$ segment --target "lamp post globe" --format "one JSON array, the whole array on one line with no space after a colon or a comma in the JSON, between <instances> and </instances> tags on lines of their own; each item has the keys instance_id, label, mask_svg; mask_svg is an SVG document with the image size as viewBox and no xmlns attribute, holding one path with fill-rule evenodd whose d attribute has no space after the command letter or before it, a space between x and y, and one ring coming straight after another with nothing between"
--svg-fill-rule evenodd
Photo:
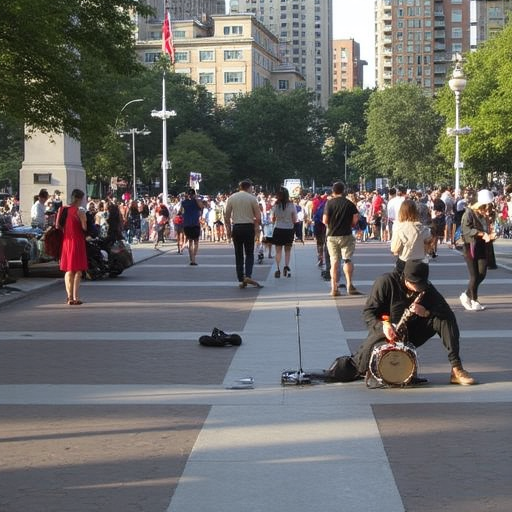
<instances>
[{"instance_id":1,"label":"lamp post globe","mask_svg":"<svg viewBox=\"0 0 512 512\"><path fill-rule=\"evenodd\" d=\"M455 129L453 132L455 136L455 160L454 164L455 172L455 193L457 197L460 193L460 168L461 168L459 144L460 126L459 114L460 108L460 97L467 84L467 82L462 69L461 56L457 54L455 67L452 73L452 77L449 81L449 87L454 92L455 98Z\"/></svg>"}]
</instances>

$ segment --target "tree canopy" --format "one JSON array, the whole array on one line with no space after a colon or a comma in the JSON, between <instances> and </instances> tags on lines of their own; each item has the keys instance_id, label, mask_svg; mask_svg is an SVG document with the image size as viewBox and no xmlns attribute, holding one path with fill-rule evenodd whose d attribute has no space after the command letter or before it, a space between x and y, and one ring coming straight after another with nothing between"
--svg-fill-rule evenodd
<instances>
[{"instance_id":1,"label":"tree canopy","mask_svg":"<svg viewBox=\"0 0 512 512\"><path fill-rule=\"evenodd\" d=\"M381 176L391 178L395 182L416 184L425 181L430 183L438 163L438 156L436 150L436 145L441 125L441 119L434 111L432 99L425 95L419 86L408 84L400 84L393 87L375 92L369 100L367 137L368 149L373 153L377 169Z\"/></svg>"},{"instance_id":2,"label":"tree canopy","mask_svg":"<svg viewBox=\"0 0 512 512\"><path fill-rule=\"evenodd\" d=\"M471 129L471 133L460 137L460 154L465 167L462 171L462 184L475 186L487 185L489 178L512 172L512 26L510 22L496 37L486 42L478 51L467 55L467 61L463 63L463 69L468 83L460 97L460 126L468 125ZM455 124L454 95L447 84L439 96L437 103L437 108L452 128ZM454 141L443 133L439 143L440 150L447 161L453 161Z\"/></svg>"},{"instance_id":3,"label":"tree canopy","mask_svg":"<svg viewBox=\"0 0 512 512\"><path fill-rule=\"evenodd\" d=\"M286 94L279 93L268 86L259 88L249 94L238 97L231 108L226 111L223 125L226 146L232 158L235 182L248 176L258 180L261 185L276 188L286 178L300 178L308 180L321 170L322 162L320 146L314 142L319 138L319 117L310 93L302 89L298 89Z\"/></svg>"},{"instance_id":4,"label":"tree canopy","mask_svg":"<svg viewBox=\"0 0 512 512\"><path fill-rule=\"evenodd\" d=\"M131 17L134 12L147 15L152 11L143 3L137 0L51 0L11 0L0 2L0 117L5 115L42 131L65 132L79 138L82 119L97 117L102 108L100 102L107 98L97 86L96 77L106 75L128 76L138 68L134 49L133 26Z\"/></svg>"}]
</instances>

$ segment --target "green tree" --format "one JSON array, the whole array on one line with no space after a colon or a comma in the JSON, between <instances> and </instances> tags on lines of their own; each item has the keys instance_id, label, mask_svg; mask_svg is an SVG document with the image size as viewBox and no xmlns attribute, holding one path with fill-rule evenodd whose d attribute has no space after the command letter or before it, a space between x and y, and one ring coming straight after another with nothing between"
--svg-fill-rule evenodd
<instances>
[{"instance_id":1,"label":"green tree","mask_svg":"<svg viewBox=\"0 0 512 512\"><path fill-rule=\"evenodd\" d=\"M370 97L368 112L367 143L375 158L376 167L380 176L389 178L395 183L399 182L414 185L425 182L432 183L432 177L439 164L439 157L436 149L436 145L441 125L441 119L434 110L432 99L426 96L418 86L407 84L400 84L393 87L376 92Z\"/></svg>"},{"instance_id":2,"label":"green tree","mask_svg":"<svg viewBox=\"0 0 512 512\"><path fill-rule=\"evenodd\" d=\"M223 124L223 134L224 146L231 157L234 169L234 181L231 186L241 179L249 177L268 189L274 189L282 183L283 179L296 177L307 181L313 179L321 170L323 164L321 154L319 117L318 112L313 105L311 93L299 88L288 94L280 94L268 86L259 88L248 94L238 97L231 106L225 109Z\"/></svg>"},{"instance_id":3,"label":"green tree","mask_svg":"<svg viewBox=\"0 0 512 512\"><path fill-rule=\"evenodd\" d=\"M333 142L326 152L326 155L333 165L334 174L344 178L345 168L348 169L347 182L352 183L357 183L356 168L352 164L351 159L352 153L365 143L367 129L366 112L369 99L373 91L369 89L356 89L352 91L339 91L330 99L328 108L325 114L327 133Z\"/></svg>"},{"instance_id":4,"label":"green tree","mask_svg":"<svg viewBox=\"0 0 512 512\"><path fill-rule=\"evenodd\" d=\"M145 126L152 133L148 136L136 136L136 160L137 176L146 185L157 180L161 181L162 143L162 123L160 119L151 117L151 110L162 110L162 65L158 64L150 68L144 68L118 85L113 95L115 107L111 112L108 124L98 124L96 130L87 130L82 137L82 159L89 181L109 182L111 176L119 176L131 182L132 166L131 137L120 137L118 133L132 128L141 129ZM176 116L167 119L167 134L168 158L172 151L175 138L187 131L206 133L213 141L213 136L218 130L215 105L213 100L203 87L198 86L185 76L168 71L165 76L166 84L166 110L175 110ZM127 102L139 98L144 101L133 103L121 113L122 108Z\"/></svg>"},{"instance_id":5,"label":"green tree","mask_svg":"<svg viewBox=\"0 0 512 512\"><path fill-rule=\"evenodd\" d=\"M469 135L460 136L460 155L465 167L461 172L461 184L473 186L488 185L488 180L491 175L509 177L512 170L512 87L512 26L509 22L500 34L488 41L475 52L468 55L463 67L468 84L461 95L460 108L460 124L470 126L472 131ZM438 97L436 107L451 128L455 126L455 115L454 94L447 84ZM454 141L444 133L440 138L439 147L448 165L453 168Z\"/></svg>"},{"instance_id":6,"label":"green tree","mask_svg":"<svg viewBox=\"0 0 512 512\"><path fill-rule=\"evenodd\" d=\"M79 0L12 0L0 2L0 115L8 115L17 121L43 131L65 132L76 137L80 136L83 119L98 118L98 96L95 77L99 77L105 73L123 76L131 75L138 67L134 50L133 27L131 16L135 11L142 15L151 13L151 9L138 0L93 0L86 2Z\"/></svg>"},{"instance_id":7,"label":"green tree","mask_svg":"<svg viewBox=\"0 0 512 512\"><path fill-rule=\"evenodd\" d=\"M190 172L198 172L202 174L201 190L211 194L225 190L226 183L230 182L230 167L228 155L217 148L209 136L201 132L188 131L179 135L175 140L170 152L170 160L172 164L169 179L175 192L183 191L188 185L189 176Z\"/></svg>"},{"instance_id":8,"label":"green tree","mask_svg":"<svg viewBox=\"0 0 512 512\"><path fill-rule=\"evenodd\" d=\"M19 172L23 158L23 125L0 115L0 190L9 187L14 191L18 191Z\"/></svg>"}]
</instances>

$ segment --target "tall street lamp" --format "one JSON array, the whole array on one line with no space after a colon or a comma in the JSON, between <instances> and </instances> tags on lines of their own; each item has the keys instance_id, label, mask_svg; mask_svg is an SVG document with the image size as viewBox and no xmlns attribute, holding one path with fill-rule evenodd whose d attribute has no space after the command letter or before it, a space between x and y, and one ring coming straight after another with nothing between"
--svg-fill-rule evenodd
<instances>
[{"instance_id":1,"label":"tall street lamp","mask_svg":"<svg viewBox=\"0 0 512 512\"><path fill-rule=\"evenodd\" d=\"M114 129L116 129L119 118L127 106L134 103L142 102L145 100L142 98L137 98L139 99L134 99L130 101L129 101L122 107L117 116L114 125Z\"/></svg>"},{"instance_id":2,"label":"tall street lamp","mask_svg":"<svg viewBox=\"0 0 512 512\"><path fill-rule=\"evenodd\" d=\"M143 130L139 130L135 128L131 128L130 130L124 131L120 131L116 132L121 136L126 135L132 135L132 154L133 176L133 199L137 199L136 178L136 160L135 139L135 135L143 135L145 136L150 134L151 132L144 126Z\"/></svg>"},{"instance_id":3,"label":"tall street lamp","mask_svg":"<svg viewBox=\"0 0 512 512\"><path fill-rule=\"evenodd\" d=\"M462 66L462 58L460 54L455 54L455 66L452 73L452 77L449 81L449 86L455 95L455 128L447 128L447 135L455 137L455 159L454 163L455 173L455 193L457 197L460 195L460 170L462 166L462 162L460 162L459 143L459 136L468 134L471 132L471 128L467 126L462 128L460 126L459 120L460 98L462 91L466 88L467 81L464 76Z\"/></svg>"}]
</instances>

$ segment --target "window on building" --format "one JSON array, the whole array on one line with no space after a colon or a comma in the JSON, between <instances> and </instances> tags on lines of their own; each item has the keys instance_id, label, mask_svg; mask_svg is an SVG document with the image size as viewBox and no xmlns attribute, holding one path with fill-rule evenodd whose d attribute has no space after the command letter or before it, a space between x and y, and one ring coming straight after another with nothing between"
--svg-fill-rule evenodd
<instances>
[{"instance_id":1,"label":"window on building","mask_svg":"<svg viewBox=\"0 0 512 512\"><path fill-rule=\"evenodd\" d=\"M243 72L241 71L228 71L224 72L224 82L225 84L236 83L243 83Z\"/></svg>"},{"instance_id":2,"label":"window on building","mask_svg":"<svg viewBox=\"0 0 512 512\"><path fill-rule=\"evenodd\" d=\"M238 60L242 60L243 56L243 54L242 50L225 50L224 53L224 59L225 61Z\"/></svg>"},{"instance_id":3,"label":"window on building","mask_svg":"<svg viewBox=\"0 0 512 512\"><path fill-rule=\"evenodd\" d=\"M462 22L462 10L460 9L453 9L451 12L451 21L452 23L457 22Z\"/></svg>"},{"instance_id":4,"label":"window on building","mask_svg":"<svg viewBox=\"0 0 512 512\"><path fill-rule=\"evenodd\" d=\"M236 98L237 97L237 93L224 93L224 104L226 105L233 102Z\"/></svg>"},{"instance_id":5,"label":"window on building","mask_svg":"<svg viewBox=\"0 0 512 512\"><path fill-rule=\"evenodd\" d=\"M175 62L189 62L189 52L187 51L176 51L175 54Z\"/></svg>"},{"instance_id":6,"label":"window on building","mask_svg":"<svg viewBox=\"0 0 512 512\"><path fill-rule=\"evenodd\" d=\"M243 26L224 26L223 33L224 31L224 35L242 35L243 33Z\"/></svg>"},{"instance_id":7,"label":"window on building","mask_svg":"<svg viewBox=\"0 0 512 512\"><path fill-rule=\"evenodd\" d=\"M462 39L463 35L462 27L452 27L452 39Z\"/></svg>"},{"instance_id":8,"label":"window on building","mask_svg":"<svg viewBox=\"0 0 512 512\"><path fill-rule=\"evenodd\" d=\"M213 84L214 82L214 73L212 72L200 72L199 75L199 84L204 84L202 85L209 84Z\"/></svg>"},{"instance_id":9,"label":"window on building","mask_svg":"<svg viewBox=\"0 0 512 512\"><path fill-rule=\"evenodd\" d=\"M147 63L153 63L159 60L161 56L161 52L148 52L144 54L144 62Z\"/></svg>"},{"instance_id":10,"label":"window on building","mask_svg":"<svg viewBox=\"0 0 512 512\"><path fill-rule=\"evenodd\" d=\"M199 53L199 59L201 62L210 61L214 61L214 51L210 50L200 50Z\"/></svg>"},{"instance_id":11,"label":"window on building","mask_svg":"<svg viewBox=\"0 0 512 512\"><path fill-rule=\"evenodd\" d=\"M289 90L289 80L279 80L278 83L278 90L282 90L281 91L285 90Z\"/></svg>"},{"instance_id":12,"label":"window on building","mask_svg":"<svg viewBox=\"0 0 512 512\"><path fill-rule=\"evenodd\" d=\"M462 53L462 43L453 43L452 46L452 54L461 53Z\"/></svg>"},{"instance_id":13,"label":"window on building","mask_svg":"<svg viewBox=\"0 0 512 512\"><path fill-rule=\"evenodd\" d=\"M186 36L186 31L184 30L173 30L173 38L176 39L184 39Z\"/></svg>"}]
</instances>

